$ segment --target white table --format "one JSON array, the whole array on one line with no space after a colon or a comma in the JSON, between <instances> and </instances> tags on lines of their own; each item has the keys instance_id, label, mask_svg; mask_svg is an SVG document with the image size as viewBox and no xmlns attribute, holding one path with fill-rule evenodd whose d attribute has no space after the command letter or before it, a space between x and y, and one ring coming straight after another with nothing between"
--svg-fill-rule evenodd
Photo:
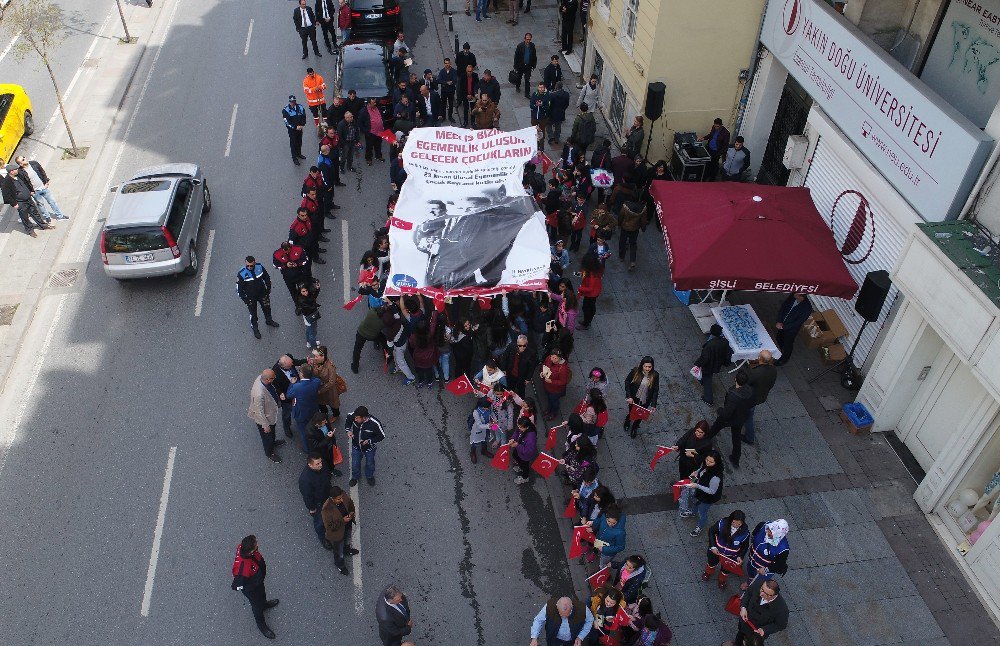
<instances>
[{"instance_id":1,"label":"white table","mask_svg":"<svg viewBox=\"0 0 1000 646\"><path fill-rule=\"evenodd\" d=\"M733 362L744 362L751 359L756 359L762 350L769 350L775 359L779 359L782 355L751 306L746 304L721 307L713 307L711 311L717 323L722 327L723 333L733 350Z\"/></svg>"}]
</instances>

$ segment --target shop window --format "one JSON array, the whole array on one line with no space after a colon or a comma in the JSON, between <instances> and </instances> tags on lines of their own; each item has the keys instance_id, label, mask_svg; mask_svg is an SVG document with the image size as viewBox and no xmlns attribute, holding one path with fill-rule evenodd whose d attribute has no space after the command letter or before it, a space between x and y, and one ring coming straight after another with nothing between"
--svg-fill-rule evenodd
<instances>
[{"instance_id":1,"label":"shop window","mask_svg":"<svg viewBox=\"0 0 1000 646\"><path fill-rule=\"evenodd\" d=\"M622 84L616 75L614 79L609 111L609 119L613 128L619 133L623 132L623 128L626 103L626 93Z\"/></svg>"}]
</instances>

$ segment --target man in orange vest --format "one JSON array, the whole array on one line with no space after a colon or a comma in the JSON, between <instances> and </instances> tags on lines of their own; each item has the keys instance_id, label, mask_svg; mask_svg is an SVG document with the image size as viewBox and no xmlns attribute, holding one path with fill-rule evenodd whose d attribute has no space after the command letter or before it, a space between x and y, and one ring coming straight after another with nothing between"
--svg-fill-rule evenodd
<instances>
[{"instance_id":1,"label":"man in orange vest","mask_svg":"<svg viewBox=\"0 0 1000 646\"><path fill-rule=\"evenodd\" d=\"M314 69L310 67L306 71L306 75L303 81L303 89L306 96L309 109L313 116L315 125L317 130L317 136L323 137L323 131L321 125L321 118L325 119L326 113L325 93L326 85L323 77L316 73Z\"/></svg>"}]
</instances>

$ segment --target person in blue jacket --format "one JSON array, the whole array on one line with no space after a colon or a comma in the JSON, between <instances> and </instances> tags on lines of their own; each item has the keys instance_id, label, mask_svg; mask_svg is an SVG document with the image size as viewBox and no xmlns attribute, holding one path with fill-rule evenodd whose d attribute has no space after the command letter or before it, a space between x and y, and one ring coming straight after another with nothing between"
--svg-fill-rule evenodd
<instances>
[{"instance_id":1,"label":"person in blue jacket","mask_svg":"<svg viewBox=\"0 0 1000 646\"><path fill-rule=\"evenodd\" d=\"M813 311L812 307L805 294L798 293L788 296L780 308L775 325L777 331L775 340L781 352L781 357L774 364L779 366L788 362L792 353L796 336L801 328Z\"/></svg>"},{"instance_id":2,"label":"person in blue jacket","mask_svg":"<svg viewBox=\"0 0 1000 646\"><path fill-rule=\"evenodd\" d=\"M241 300L247 305L250 315L250 327L255 337L261 340L261 334L258 327L258 303L263 312L266 324L276 328L280 325L272 319L269 296L271 289L271 282L270 277L263 265L255 260L254 256L247 255L245 259L245 266L237 272L237 293Z\"/></svg>"},{"instance_id":3,"label":"person in blue jacket","mask_svg":"<svg viewBox=\"0 0 1000 646\"><path fill-rule=\"evenodd\" d=\"M705 570L701 576L701 580L706 582L710 580L720 562L720 557L724 557L742 566L743 562L748 550L750 541L750 534L743 511L736 509L728 516L721 519L710 529L707 554L707 562ZM718 589L724 589L729 575L725 568L720 568L718 578Z\"/></svg>"},{"instance_id":4,"label":"person in blue jacket","mask_svg":"<svg viewBox=\"0 0 1000 646\"><path fill-rule=\"evenodd\" d=\"M298 432L305 452L309 453L308 430L309 422L318 410L318 392L322 384L318 378L314 378L313 368L309 365L304 365L299 368L300 378L297 382L291 385L286 392L286 399L293 401L292 416L293 425Z\"/></svg>"},{"instance_id":5,"label":"person in blue jacket","mask_svg":"<svg viewBox=\"0 0 1000 646\"><path fill-rule=\"evenodd\" d=\"M760 522L751 533L751 542L748 557L746 561L746 569L748 581L740 585L743 591L758 578L770 579L775 574L785 574L788 568L787 561L790 546L786 538L790 527L785 519L778 519L770 522Z\"/></svg>"},{"instance_id":6,"label":"person in blue jacket","mask_svg":"<svg viewBox=\"0 0 1000 646\"><path fill-rule=\"evenodd\" d=\"M626 520L621 510L616 504L607 509L598 518L594 525L594 531L596 538L594 545L600 554L600 562L599 567L603 568L609 564L617 554L624 550L626 538Z\"/></svg>"}]
</instances>

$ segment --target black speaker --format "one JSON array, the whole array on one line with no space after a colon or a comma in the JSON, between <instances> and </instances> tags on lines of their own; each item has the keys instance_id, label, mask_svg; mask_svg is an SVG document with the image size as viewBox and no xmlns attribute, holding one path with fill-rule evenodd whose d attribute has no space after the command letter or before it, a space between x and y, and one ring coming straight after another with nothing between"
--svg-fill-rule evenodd
<instances>
[{"instance_id":1,"label":"black speaker","mask_svg":"<svg viewBox=\"0 0 1000 646\"><path fill-rule=\"evenodd\" d=\"M857 297L854 309L868 322L875 322L878 318L892 284L888 272L884 270L879 270L868 273Z\"/></svg>"},{"instance_id":2,"label":"black speaker","mask_svg":"<svg viewBox=\"0 0 1000 646\"><path fill-rule=\"evenodd\" d=\"M654 121L660 118L662 114L664 100L666 87L664 83L660 82L653 82L648 84L647 94L645 108L645 117Z\"/></svg>"}]
</instances>

